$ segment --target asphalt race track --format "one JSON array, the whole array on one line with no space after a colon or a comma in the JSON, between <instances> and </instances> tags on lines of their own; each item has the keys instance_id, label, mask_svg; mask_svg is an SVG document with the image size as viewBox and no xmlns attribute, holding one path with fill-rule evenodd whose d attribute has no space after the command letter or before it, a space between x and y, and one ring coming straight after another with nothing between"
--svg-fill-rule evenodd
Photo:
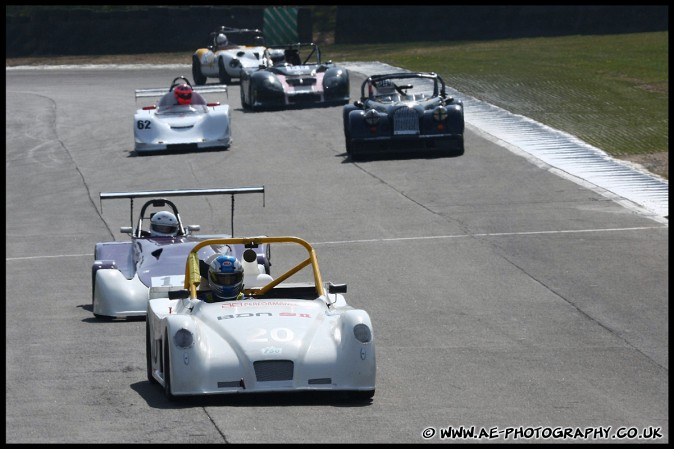
<instances>
[{"instance_id":1,"label":"asphalt race track","mask_svg":"<svg viewBox=\"0 0 674 449\"><path fill-rule=\"evenodd\" d=\"M6 83L6 443L211 443L638 442L668 443L668 226L542 168L468 128L463 157L391 157L353 163L345 155L341 107L250 113L241 111L238 84L230 86L233 144L229 150L135 157L133 139L134 89L167 86L175 76L191 74L165 69L7 70ZM135 190L265 186L265 203L256 194L236 197L235 235L295 235L315 245L324 280L348 283L348 302L371 313L377 349L377 390L371 404L314 395L289 395L193 398L177 403L168 402L160 388L146 381L144 320L98 322L91 313L91 267L95 242L126 239L118 227L130 225L127 200L99 202L99 193ZM186 224L201 224L202 233L230 232L230 201L208 198L175 199ZM446 433L472 430L483 437L463 439ZM351 72L353 100L364 76Z\"/></svg>"}]
</instances>

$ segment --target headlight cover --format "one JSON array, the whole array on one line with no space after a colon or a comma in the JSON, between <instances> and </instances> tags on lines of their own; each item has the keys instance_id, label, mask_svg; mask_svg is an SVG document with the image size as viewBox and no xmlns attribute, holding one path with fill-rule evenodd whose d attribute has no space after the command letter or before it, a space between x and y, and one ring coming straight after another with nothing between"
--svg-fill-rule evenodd
<instances>
[{"instance_id":1,"label":"headlight cover","mask_svg":"<svg viewBox=\"0 0 674 449\"><path fill-rule=\"evenodd\" d=\"M194 342L194 338L192 333L189 330L182 328L175 333L173 338L174 344L178 347L185 349L192 347Z\"/></svg>"},{"instance_id":2,"label":"headlight cover","mask_svg":"<svg viewBox=\"0 0 674 449\"><path fill-rule=\"evenodd\" d=\"M268 76L263 79L264 87L266 89L276 91L283 91L283 88L280 81L274 76L274 75L270 74Z\"/></svg>"},{"instance_id":3,"label":"headlight cover","mask_svg":"<svg viewBox=\"0 0 674 449\"><path fill-rule=\"evenodd\" d=\"M377 124L379 120L379 115L376 110L372 109L370 109L365 112L364 117L365 122L370 126L373 126Z\"/></svg>"},{"instance_id":4,"label":"headlight cover","mask_svg":"<svg viewBox=\"0 0 674 449\"><path fill-rule=\"evenodd\" d=\"M372 339L372 334L370 328L366 325L362 323L355 325L353 331L354 331L354 335L357 340L362 343L369 343Z\"/></svg>"},{"instance_id":5,"label":"headlight cover","mask_svg":"<svg viewBox=\"0 0 674 449\"><path fill-rule=\"evenodd\" d=\"M443 121L447 118L448 114L447 109L443 106L439 106L433 110L433 119L438 122L442 122Z\"/></svg>"}]
</instances>

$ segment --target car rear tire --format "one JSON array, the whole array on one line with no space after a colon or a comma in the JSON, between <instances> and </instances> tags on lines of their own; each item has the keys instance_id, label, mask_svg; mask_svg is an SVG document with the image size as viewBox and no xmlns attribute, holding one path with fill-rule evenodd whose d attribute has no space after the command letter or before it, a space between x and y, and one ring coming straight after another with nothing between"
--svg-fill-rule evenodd
<instances>
[{"instance_id":1,"label":"car rear tire","mask_svg":"<svg viewBox=\"0 0 674 449\"><path fill-rule=\"evenodd\" d=\"M225 84L227 85L231 83L231 78L229 74L228 74L224 65L224 61L221 57L218 61L219 75L219 80L220 84Z\"/></svg>"},{"instance_id":2,"label":"car rear tire","mask_svg":"<svg viewBox=\"0 0 674 449\"><path fill-rule=\"evenodd\" d=\"M196 55L194 54L192 64L192 74L195 85L204 85L207 81L207 77L202 74L200 61Z\"/></svg>"}]
</instances>

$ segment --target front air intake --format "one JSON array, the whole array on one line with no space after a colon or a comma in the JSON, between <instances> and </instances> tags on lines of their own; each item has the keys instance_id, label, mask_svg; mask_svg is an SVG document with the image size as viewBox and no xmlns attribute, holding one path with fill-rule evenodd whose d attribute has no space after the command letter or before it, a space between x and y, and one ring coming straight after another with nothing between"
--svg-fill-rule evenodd
<instances>
[{"instance_id":1,"label":"front air intake","mask_svg":"<svg viewBox=\"0 0 674 449\"><path fill-rule=\"evenodd\" d=\"M254 366L257 382L276 381L285 381L293 379L293 375L294 365L292 361L286 360L270 360L266 361L258 361L254 362Z\"/></svg>"},{"instance_id":2,"label":"front air intake","mask_svg":"<svg viewBox=\"0 0 674 449\"><path fill-rule=\"evenodd\" d=\"M419 135L419 118L418 114L414 109L406 107L401 107L395 111L393 116L394 126L394 135Z\"/></svg>"}]
</instances>

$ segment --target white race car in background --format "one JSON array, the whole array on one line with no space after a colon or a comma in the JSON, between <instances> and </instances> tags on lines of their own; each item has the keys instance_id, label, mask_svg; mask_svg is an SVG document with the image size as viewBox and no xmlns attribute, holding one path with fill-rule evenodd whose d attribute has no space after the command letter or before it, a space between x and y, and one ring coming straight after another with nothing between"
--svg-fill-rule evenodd
<instances>
[{"instance_id":1,"label":"white race car in background","mask_svg":"<svg viewBox=\"0 0 674 449\"><path fill-rule=\"evenodd\" d=\"M169 399L193 395L239 394L281 392L335 392L359 400L370 400L375 392L376 365L374 336L368 312L348 305L343 295L346 291L346 284L323 283L314 249L308 242L296 237L251 237L205 240L194 246L186 258L184 291L163 292L163 296L153 294L149 302L146 323L147 380L161 386ZM205 247L214 245L243 246L248 251L267 245L274 247L275 265L283 265L284 272L279 271L275 278L260 273L257 264L244 263L244 299L209 303L200 299L209 289L203 287L198 252ZM244 254L244 259L254 261L254 254ZM300 282L286 282L292 276Z\"/></svg>"},{"instance_id":2,"label":"white race car in background","mask_svg":"<svg viewBox=\"0 0 674 449\"><path fill-rule=\"evenodd\" d=\"M254 29L244 29L232 28L223 26L217 31L211 33L214 45L198 49L192 56L192 73L195 85L205 85L208 78L217 78L220 84L230 84L233 78L240 78L242 69L246 68L250 69L259 67L265 48L262 30ZM217 46L218 35L226 36L227 44L223 46Z\"/></svg>"},{"instance_id":3,"label":"white race car in background","mask_svg":"<svg viewBox=\"0 0 674 449\"><path fill-rule=\"evenodd\" d=\"M227 93L226 85L192 87L187 77L181 76L174 79L168 89L164 88L139 89L135 91L136 100L140 97L161 97L157 103L138 109L134 115L134 131L135 151L137 155L160 151L185 151L209 148L227 148L232 144L230 106L219 102L207 102L201 94ZM173 90L182 84L186 84L193 88L191 104L184 105L176 104Z\"/></svg>"},{"instance_id":4,"label":"white race car in background","mask_svg":"<svg viewBox=\"0 0 674 449\"><path fill-rule=\"evenodd\" d=\"M194 246L206 239L217 237L232 237L233 230L234 195L250 193L264 193L264 186L252 187L203 189L188 189L124 192L100 192L100 199L130 199L131 226L119 228L122 233L130 235L131 241L96 242L92 270L92 310L95 317L102 320L146 316L148 299L155 295L166 295L168 291L184 289L185 259ZM232 234L195 235L202 228L198 225L184 225L176 205L165 197L186 196L204 196L208 195L231 195L232 207ZM149 230L150 219L153 213L161 210L168 210L174 214L178 222L178 234L173 237L151 237ZM204 260L216 252L229 253L240 257L245 249L241 245L229 248L203 247L198 255ZM266 274L270 273L270 253L266 244L256 248L260 270ZM133 226L134 198L153 198L143 203L135 230Z\"/></svg>"}]
</instances>

